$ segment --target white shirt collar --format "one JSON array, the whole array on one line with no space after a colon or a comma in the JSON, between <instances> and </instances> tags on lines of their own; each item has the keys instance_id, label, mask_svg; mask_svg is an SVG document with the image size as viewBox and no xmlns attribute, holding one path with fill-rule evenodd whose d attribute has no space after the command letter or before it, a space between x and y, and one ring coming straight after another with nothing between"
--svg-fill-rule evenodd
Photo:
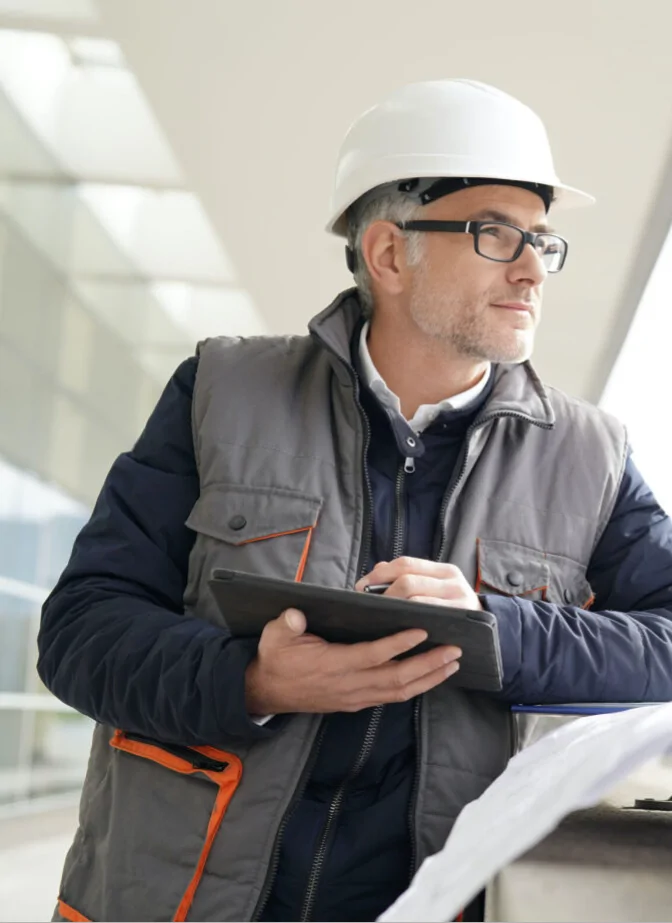
<instances>
[{"instance_id":1,"label":"white shirt collar","mask_svg":"<svg viewBox=\"0 0 672 923\"><path fill-rule=\"evenodd\" d=\"M422 404L416 411L412 420L407 421L411 428L417 433L424 431L436 418L442 412L448 410L460 410L476 399L485 389L489 381L492 369L490 364L479 382L467 390L435 404ZM390 390L373 364L368 347L367 341L370 324L366 322L362 330L360 340L359 354L363 376L366 383L384 406L393 411L403 418L400 401L397 395Z\"/></svg>"}]
</instances>

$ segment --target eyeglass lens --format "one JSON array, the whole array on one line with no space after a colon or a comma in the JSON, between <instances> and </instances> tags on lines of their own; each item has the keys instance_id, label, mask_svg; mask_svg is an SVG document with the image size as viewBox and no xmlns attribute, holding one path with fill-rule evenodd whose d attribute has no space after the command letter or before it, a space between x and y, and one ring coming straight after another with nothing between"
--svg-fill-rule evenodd
<instances>
[{"instance_id":1,"label":"eyeglass lens","mask_svg":"<svg viewBox=\"0 0 672 923\"><path fill-rule=\"evenodd\" d=\"M501 223L481 224L478 235L477 242L478 252L484 257L498 261L511 261L517 258L522 250L523 240L523 234L521 230L513 226ZM554 234L539 234L536 239L534 246L540 258L549 272L556 272L562 267L565 251L565 242Z\"/></svg>"}]
</instances>

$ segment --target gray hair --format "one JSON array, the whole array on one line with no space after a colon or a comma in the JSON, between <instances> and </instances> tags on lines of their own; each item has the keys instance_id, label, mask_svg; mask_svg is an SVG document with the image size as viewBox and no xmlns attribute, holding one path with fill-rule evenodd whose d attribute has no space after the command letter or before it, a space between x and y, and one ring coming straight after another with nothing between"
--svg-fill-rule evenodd
<instances>
[{"instance_id":1,"label":"gray hair","mask_svg":"<svg viewBox=\"0 0 672 923\"><path fill-rule=\"evenodd\" d=\"M364 316L369 320L372 315L374 306L370 274L362 252L362 237L369 225L378 220L397 222L412 220L417 218L421 215L422 206L397 189L395 183L380 188L380 194L368 193L361 197L347 210L347 235L348 245L355 255L355 264L354 279L357 286ZM414 266L421 260L423 248L421 232L405 232L407 243L407 257L409 265Z\"/></svg>"}]
</instances>

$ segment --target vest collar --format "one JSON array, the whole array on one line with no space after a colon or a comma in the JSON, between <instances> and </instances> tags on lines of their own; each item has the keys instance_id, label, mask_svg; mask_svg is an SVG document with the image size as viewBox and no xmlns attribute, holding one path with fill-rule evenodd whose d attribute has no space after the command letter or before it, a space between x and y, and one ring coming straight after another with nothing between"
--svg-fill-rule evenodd
<instances>
[{"instance_id":1,"label":"vest collar","mask_svg":"<svg viewBox=\"0 0 672 923\"><path fill-rule=\"evenodd\" d=\"M481 419L504 416L516 416L545 428L552 428L555 422L555 416L546 390L531 364L527 361L519 364L499 364L494 371L495 380L491 395L481 415ZM362 319L356 287L343 292L323 311L310 321L309 331L314 340L332 356L336 373L342 383L351 386L355 373L352 365L351 352L352 338Z\"/></svg>"}]
</instances>

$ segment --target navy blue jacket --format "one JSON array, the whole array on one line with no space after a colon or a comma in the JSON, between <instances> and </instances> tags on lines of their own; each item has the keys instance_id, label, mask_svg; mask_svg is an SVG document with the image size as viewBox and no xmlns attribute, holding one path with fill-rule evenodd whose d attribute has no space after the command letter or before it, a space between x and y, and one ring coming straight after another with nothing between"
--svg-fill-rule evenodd
<instances>
[{"instance_id":1,"label":"navy blue jacket","mask_svg":"<svg viewBox=\"0 0 672 923\"><path fill-rule=\"evenodd\" d=\"M253 642L228 639L216 626L183 616L182 598L194 536L184 524L200 492L191 434L191 402L197 359L185 361L170 381L134 449L114 462L91 518L76 541L71 560L43 609L38 669L43 681L59 698L98 721L169 742L218 745L229 734L252 740L274 733L273 722L261 729L248 719L244 701L244 672L256 649ZM504 697L513 702L672 700L672 523L656 502L630 458L612 517L595 551L587 574L596 596L593 612L518 598L486 596L486 605L498 620L505 676ZM413 738L410 703L387 707L371 758L348 793L322 878L314 915L321 920L373 919L406 887L410 858L406 813L413 772ZM333 791L349 773L370 717L367 710L356 714L335 714L326 720L323 741L304 796L285 829L276 883L264 918L296 920L316 846ZM467 429L487 395L465 410L441 415L423 435L425 454L416 461L416 472L406 478L404 554L431 558L438 509ZM391 556L395 475L401 458L388 417L365 388L362 398L373 432L368 460L374 499L373 563Z\"/></svg>"}]
</instances>

